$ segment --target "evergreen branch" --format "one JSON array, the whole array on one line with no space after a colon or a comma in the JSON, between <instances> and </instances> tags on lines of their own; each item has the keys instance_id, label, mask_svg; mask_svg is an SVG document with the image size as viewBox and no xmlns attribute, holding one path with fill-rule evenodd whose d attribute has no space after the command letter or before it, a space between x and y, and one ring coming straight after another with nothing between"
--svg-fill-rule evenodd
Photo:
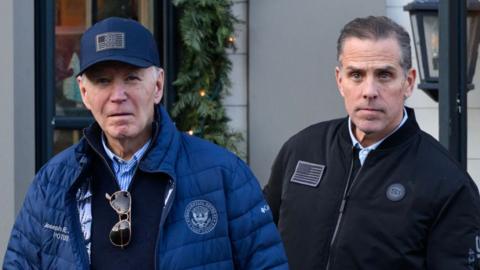
<instances>
[{"instance_id":1,"label":"evergreen branch","mask_svg":"<svg viewBox=\"0 0 480 270\"><path fill-rule=\"evenodd\" d=\"M228 76L232 68L232 64L227 55L226 50L233 46L228 41L234 34L234 24L240 22L232 15L231 8L232 4L231 0L173 0L173 4L180 10L179 23L179 32L181 39L181 66L174 85L177 91L177 100L173 106L171 113L175 120L179 129L183 131L192 131L196 135L204 138L225 147L243 156L244 152L240 154L236 145L244 139L240 133L230 130L228 126L229 121L221 100L228 94L231 82Z\"/></svg>"}]
</instances>

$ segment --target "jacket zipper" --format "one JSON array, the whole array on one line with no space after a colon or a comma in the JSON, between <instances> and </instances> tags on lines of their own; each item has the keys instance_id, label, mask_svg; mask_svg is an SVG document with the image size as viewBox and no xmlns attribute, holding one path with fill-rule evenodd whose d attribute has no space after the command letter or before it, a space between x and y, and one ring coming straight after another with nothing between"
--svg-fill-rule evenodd
<instances>
[{"instance_id":1,"label":"jacket zipper","mask_svg":"<svg viewBox=\"0 0 480 270\"><path fill-rule=\"evenodd\" d=\"M86 137L88 136L84 136L87 141L92 149L93 149L96 154L101 158L108 169L108 170L113 178L114 180L115 178L115 183L119 190L120 190L120 185L119 187L118 181L114 173L110 167L110 166L102 154L98 152L96 148L94 147L93 146L92 142ZM136 173L136 170L135 171Z\"/></svg>"},{"instance_id":2,"label":"jacket zipper","mask_svg":"<svg viewBox=\"0 0 480 270\"><path fill-rule=\"evenodd\" d=\"M332 255L331 256L333 250L336 238L338 234L341 223L343 219L343 214L345 211L346 205L350 196L351 190L352 187L361 171L363 166L361 166L353 179L352 178L353 169L355 160L354 155L355 155L354 148L352 148L352 159L349 171L348 178L347 182L339 209L339 214L334 231L330 244L330 248L328 257L327 262L326 270L329 270L330 268L331 259Z\"/></svg>"},{"instance_id":3,"label":"jacket zipper","mask_svg":"<svg viewBox=\"0 0 480 270\"><path fill-rule=\"evenodd\" d=\"M161 216L157 238L157 241L155 247L155 254L154 269L158 270L160 269L158 264L159 256L159 246L161 242L162 236L162 230L163 226L172 206L175 195L175 183L171 178L169 181L169 187L165 193L164 209L163 210Z\"/></svg>"}]
</instances>

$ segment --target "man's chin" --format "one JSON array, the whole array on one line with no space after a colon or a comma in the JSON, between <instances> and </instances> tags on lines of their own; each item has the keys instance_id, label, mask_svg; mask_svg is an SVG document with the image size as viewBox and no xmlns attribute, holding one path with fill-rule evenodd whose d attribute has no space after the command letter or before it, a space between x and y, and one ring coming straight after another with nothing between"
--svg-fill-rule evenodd
<instances>
[{"instance_id":1,"label":"man's chin","mask_svg":"<svg viewBox=\"0 0 480 270\"><path fill-rule=\"evenodd\" d=\"M372 123L363 123L359 125L357 125L357 129L359 130L366 135L371 135L379 132L380 130L381 132L381 128L376 125Z\"/></svg>"},{"instance_id":2,"label":"man's chin","mask_svg":"<svg viewBox=\"0 0 480 270\"><path fill-rule=\"evenodd\" d=\"M130 133L131 132L129 132L125 130L119 130L121 131L116 130L118 131L109 131L105 132L105 133L109 139L118 140L123 140L128 139L132 137Z\"/></svg>"}]
</instances>

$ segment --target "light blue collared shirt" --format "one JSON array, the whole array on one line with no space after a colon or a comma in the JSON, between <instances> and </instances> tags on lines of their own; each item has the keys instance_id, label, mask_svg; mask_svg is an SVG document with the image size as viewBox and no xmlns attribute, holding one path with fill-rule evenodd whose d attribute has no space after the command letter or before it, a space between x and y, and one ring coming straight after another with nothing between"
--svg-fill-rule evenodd
<instances>
[{"instance_id":1,"label":"light blue collared shirt","mask_svg":"<svg viewBox=\"0 0 480 270\"><path fill-rule=\"evenodd\" d=\"M362 166L364 162L368 155L371 151L376 149L383 141L395 132L407 121L408 117L408 115L405 108L404 107L403 118L399 125L389 134L380 140L373 144L367 147L363 147L358 141L353 134L352 129L352 125L350 116L348 120L349 133L352 141L352 145L358 149L360 150L359 153L359 159Z\"/></svg>"},{"instance_id":2,"label":"light blue collared shirt","mask_svg":"<svg viewBox=\"0 0 480 270\"><path fill-rule=\"evenodd\" d=\"M131 159L127 161L114 154L107 146L105 140L104 135L102 135L102 143L105 151L107 155L112 161L112 166L119 186L121 190L127 190L132 180L133 176L135 172L136 166L148 148L151 142L151 138L133 155Z\"/></svg>"}]
</instances>

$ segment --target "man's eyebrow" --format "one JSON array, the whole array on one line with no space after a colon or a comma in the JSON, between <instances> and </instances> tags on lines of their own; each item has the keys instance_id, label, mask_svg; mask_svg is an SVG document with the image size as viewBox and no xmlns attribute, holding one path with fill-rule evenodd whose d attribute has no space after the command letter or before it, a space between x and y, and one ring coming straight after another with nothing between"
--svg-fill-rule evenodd
<instances>
[{"instance_id":1,"label":"man's eyebrow","mask_svg":"<svg viewBox=\"0 0 480 270\"><path fill-rule=\"evenodd\" d=\"M144 73L142 69L140 68L134 67L130 67L124 71L128 75L140 75Z\"/></svg>"},{"instance_id":2,"label":"man's eyebrow","mask_svg":"<svg viewBox=\"0 0 480 270\"><path fill-rule=\"evenodd\" d=\"M385 65L387 66L382 66L374 69L377 71L395 71L396 69L395 67L390 65Z\"/></svg>"},{"instance_id":3,"label":"man's eyebrow","mask_svg":"<svg viewBox=\"0 0 480 270\"><path fill-rule=\"evenodd\" d=\"M131 70L125 73L128 75L131 75L142 76L147 72L143 72L139 70Z\"/></svg>"},{"instance_id":4,"label":"man's eyebrow","mask_svg":"<svg viewBox=\"0 0 480 270\"><path fill-rule=\"evenodd\" d=\"M85 72L85 76L90 80L94 80L99 78L102 77L106 76L105 73L105 72L93 70L92 70L88 72Z\"/></svg>"},{"instance_id":5,"label":"man's eyebrow","mask_svg":"<svg viewBox=\"0 0 480 270\"><path fill-rule=\"evenodd\" d=\"M343 68L347 71L363 71L364 69L364 68L353 66L350 65Z\"/></svg>"},{"instance_id":6,"label":"man's eyebrow","mask_svg":"<svg viewBox=\"0 0 480 270\"><path fill-rule=\"evenodd\" d=\"M395 71L396 69L394 66L390 65L384 65L386 66L375 67L374 70L377 71ZM348 71L362 71L366 69L362 67L359 67L350 65L342 68Z\"/></svg>"}]
</instances>

